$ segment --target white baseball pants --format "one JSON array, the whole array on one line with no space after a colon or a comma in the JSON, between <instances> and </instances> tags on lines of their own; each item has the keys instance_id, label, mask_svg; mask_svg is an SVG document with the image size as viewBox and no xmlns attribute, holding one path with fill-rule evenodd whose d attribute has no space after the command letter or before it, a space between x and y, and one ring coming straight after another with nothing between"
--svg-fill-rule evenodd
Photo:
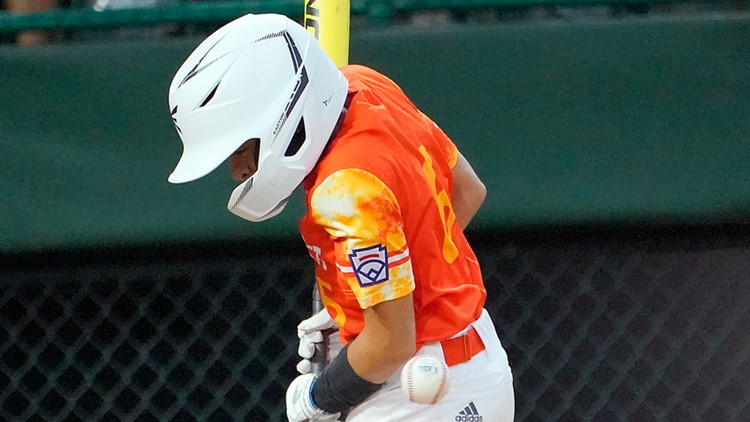
<instances>
[{"instance_id":1,"label":"white baseball pants","mask_svg":"<svg viewBox=\"0 0 750 422\"><path fill-rule=\"evenodd\" d=\"M446 396L435 405L421 405L410 402L401 389L400 370L376 393L363 403L351 410L346 422L511 422L514 416L514 395L512 374L508 362L507 355L500 342L489 314L484 309L481 317L471 325L476 329L486 349L474 356L470 361L449 367L450 389ZM427 343L416 354L432 354L444 359L440 343Z\"/></svg>"}]
</instances>

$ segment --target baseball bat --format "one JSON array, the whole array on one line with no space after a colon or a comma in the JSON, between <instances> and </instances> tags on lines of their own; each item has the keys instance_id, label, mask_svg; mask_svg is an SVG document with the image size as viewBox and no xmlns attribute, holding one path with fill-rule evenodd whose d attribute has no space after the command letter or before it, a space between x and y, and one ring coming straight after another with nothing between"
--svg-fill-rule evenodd
<instances>
[{"instance_id":1,"label":"baseball bat","mask_svg":"<svg viewBox=\"0 0 750 422\"><path fill-rule=\"evenodd\" d=\"M350 0L304 0L304 27L319 41L321 46L338 68L348 63L350 20ZM327 364L328 332L323 331L323 342L317 345L312 360L312 372L319 374ZM324 309L317 283L313 288L312 307L313 315Z\"/></svg>"},{"instance_id":2,"label":"baseball bat","mask_svg":"<svg viewBox=\"0 0 750 422\"><path fill-rule=\"evenodd\" d=\"M327 358L329 341L329 334L327 330L322 332L323 336L323 342L316 344L314 354L311 360L312 367L311 368L312 372L319 375L323 370L327 362ZM317 285L313 286L312 309L313 316L324 309L324 308Z\"/></svg>"},{"instance_id":3,"label":"baseball bat","mask_svg":"<svg viewBox=\"0 0 750 422\"><path fill-rule=\"evenodd\" d=\"M348 64L349 48L350 16L350 0L304 0L304 27L317 38L321 46L338 68Z\"/></svg>"}]
</instances>

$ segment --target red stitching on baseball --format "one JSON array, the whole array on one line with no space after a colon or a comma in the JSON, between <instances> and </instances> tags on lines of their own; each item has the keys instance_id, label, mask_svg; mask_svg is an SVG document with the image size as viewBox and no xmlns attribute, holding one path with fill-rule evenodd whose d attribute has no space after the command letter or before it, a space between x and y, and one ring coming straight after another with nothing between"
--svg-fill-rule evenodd
<instances>
[{"instance_id":1,"label":"red stitching on baseball","mask_svg":"<svg viewBox=\"0 0 750 422\"><path fill-rule=\"evenodd\" d=\"M445 386L447 379L447 368L443 368L442 362L435 356L429 356L432 358L438 363L438 367L440 367L442 371L442 374L440 383L430 404L434 404L438 402L441 394Z\"/></svg>"},{"instance_id":2,"label":"red stitching on baseball","mask_svg":"<svg viewBox=\"0 0 750 422\"><path fill-rule=\"evenodd\" d=\"M415 398L414 386L413 377L413 368L414 360L410 360L407 364L407 385L409 393L409 400L413 402L414 402Z\"/></svg>"}]
</instances>

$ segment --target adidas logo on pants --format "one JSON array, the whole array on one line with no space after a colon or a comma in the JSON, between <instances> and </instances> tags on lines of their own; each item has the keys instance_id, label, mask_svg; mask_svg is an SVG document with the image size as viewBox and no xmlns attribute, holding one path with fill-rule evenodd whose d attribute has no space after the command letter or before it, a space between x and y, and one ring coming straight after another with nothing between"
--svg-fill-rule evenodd
<instances>
[{"instance_id":1,"label":"adidas logo on pants","mask_svg":"<svg viewBox=\"0 0 750 422\"><path fill-rule=\"evenodd\" d=\"M455 422L483 422L483 417L479 413L473 401L455 417Z\"/></svg>"}]
</instances>

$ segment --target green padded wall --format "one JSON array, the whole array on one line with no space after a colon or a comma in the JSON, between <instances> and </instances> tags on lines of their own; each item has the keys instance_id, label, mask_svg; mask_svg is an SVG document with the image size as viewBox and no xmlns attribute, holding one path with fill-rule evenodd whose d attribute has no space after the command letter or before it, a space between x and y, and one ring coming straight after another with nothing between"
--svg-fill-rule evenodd
<instances>
[{"instance_id":1,"label":"green padded wall","mask_svg":"<svg viewBox=\"0 0 750 422\"><path fill-rule=\"evenodd\" d=\"M750 122L750 19L738 18L660 20L647 18L606 22L445 26L422 28L395 27L352 34L352 61L372 65L393 77L452 136L489 187L488 200L475 221L478 229L503 229L533 226L643 222L672 223L746 221L750 206L749 147ZM0 86L4 88L0 115L0 252L209 240L258 238L292 235L301 212L299 195L285 214L269 223L248 224L226 212L225 205L233 185L225 168L195 183L174 187L165 181L182 150L167 111L166 94L170 77L199 39L64 45L24 49L0 47Z\"/></svg>"}]
</instances>

